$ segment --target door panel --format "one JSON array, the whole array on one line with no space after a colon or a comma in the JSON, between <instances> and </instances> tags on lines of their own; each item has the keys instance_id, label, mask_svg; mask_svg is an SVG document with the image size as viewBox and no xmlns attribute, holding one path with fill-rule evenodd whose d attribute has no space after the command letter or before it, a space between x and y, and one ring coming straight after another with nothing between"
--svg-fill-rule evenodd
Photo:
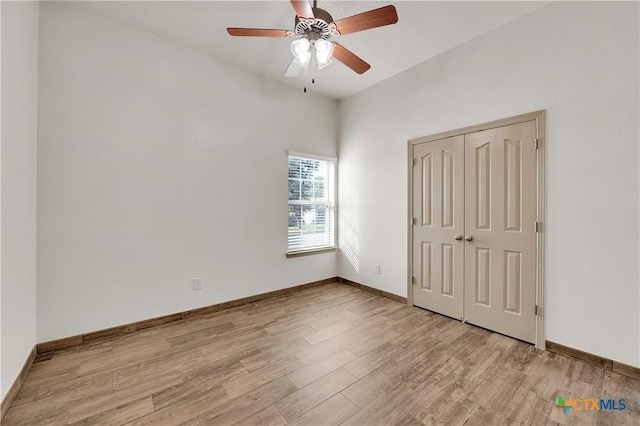
<instances>
[{"instance_id":1,"label":"door panel","mask_svg":"<svg viewBox=\"0 0 640 426\"><path fill-rule=\"evenodd\" d=\"M413 303L418 306L438 312L459 319L463 318L464 248L463 241L453 239L457 235L462 235L464 227L464 136L459 136L413 146L413 217L415 221L413 228L413 276L415 280L413 287Z\"/></svg>"},{"instance_id":2,"label":"door panel","mask_svg":"<svg viewBox=\"0 0 640 426\"><path fill-rule=\"evenodd\" d=\"M490 293L491 271L491 250L484 248L475 248L475 266L476 270L473 276L475 279L475 298L474 303L484 305L488 307L492 304L490 303L491 297Z\"/></svg>"},{"instance_id":3,"label":"door panel","mask_svg":"<svg viewBox=\"0 0 640 426\"><path fill-rule=\"evenodd\" d=\"M489 141L474 149L473 158L475 162L475 175L470 175L470 184L475 185L475 195L474 199L475 213L475 229L489 230L491 226L491 190L490 186L491 176L491 147Z\"/></svg>"},{"instance_id":4,"label":"door panel","mask_svg":"<svg viewBox=\"0 0 640 426\"><path fill-rule=\"evenodd\" d=\"M465 203L466 207L465 233L472 241L465 241L465 249L468 254L465 258L465 305L464 316L471 323L530 342L535 341L535 258L536 180L535 121L531 121L465 135Z\"/></svg>"}]
</instances>

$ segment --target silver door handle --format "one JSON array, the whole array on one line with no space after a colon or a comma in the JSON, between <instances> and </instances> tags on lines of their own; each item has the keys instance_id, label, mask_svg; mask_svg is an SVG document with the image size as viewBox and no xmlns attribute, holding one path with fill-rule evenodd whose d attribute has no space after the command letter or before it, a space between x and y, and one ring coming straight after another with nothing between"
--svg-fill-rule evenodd
<instances>
[{"instance_id":1,"label":"silver door handle","mask_svg":"<svg viewBox=\"0 0 640 426\"><path fill-rule=\"evenodd\" d=\"M474 238L470 235L469 234L465 235L464 239L467 241L472 241L473 239Z\"/></svg>"},{"instance_id":2,"label":"silver door handle","mask_svg":"<svg viewBox=\"0 0 640 426\"><path fill-rule=\"evenodd\" d=\"M461 239L463 238L461 234L457 234L454 236L454 240L459 241L463 240Z\"/></svg>"}]
</instances>

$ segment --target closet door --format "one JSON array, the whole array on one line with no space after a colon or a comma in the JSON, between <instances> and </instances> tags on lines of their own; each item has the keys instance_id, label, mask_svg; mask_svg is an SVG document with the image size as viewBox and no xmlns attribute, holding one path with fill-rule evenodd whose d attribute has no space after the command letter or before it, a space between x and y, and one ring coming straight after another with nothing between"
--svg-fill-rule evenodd
<instances>
[{"instance_id":1,"label":"closet door","mask_svg":"<svg viewBox=\"0 0 640 426\"><path fill-rule=\"evenodd\" d=\"M471 323L529 342L535 342L535 263L536 179L535 120L465 135L465 290L464 317Z\"/></svg>"},{"instance_id":2,"label":"closet door","mask_svg":"<svg viewBox=\"0 0 640 426\"><path fill-rule=\"evenodd\" d=\"M464 225L464 135L414 145L413 156L413 225L412 229L413 237L412 255L413 259L413 304L458 319L463 319L464 251L464 242L462 238Z\"/></svg>"}]
</instances>

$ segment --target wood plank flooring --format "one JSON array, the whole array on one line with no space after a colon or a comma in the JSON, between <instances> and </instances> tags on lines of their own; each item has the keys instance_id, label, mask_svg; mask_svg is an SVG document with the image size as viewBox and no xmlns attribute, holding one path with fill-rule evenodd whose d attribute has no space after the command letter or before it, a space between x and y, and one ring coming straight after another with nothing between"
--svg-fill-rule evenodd
<instances>
[{"instance_id":1,"label":"wood plank flooring","mask_svg":"<svg viewBox=\"0 0 640 426\"><path fill-rule=\"evenodd\" d=\"M218 312L202 318L168 324L37 358L3 421L3 425L148 425L315 425L548 424L640 424L640 381L578 361L539 350L522 342L338 283L309 288L292 294ZM566 398L625 398L625 411L570 411L566 414L553 407L558 395Z\"/></svg>"}]
</instances>

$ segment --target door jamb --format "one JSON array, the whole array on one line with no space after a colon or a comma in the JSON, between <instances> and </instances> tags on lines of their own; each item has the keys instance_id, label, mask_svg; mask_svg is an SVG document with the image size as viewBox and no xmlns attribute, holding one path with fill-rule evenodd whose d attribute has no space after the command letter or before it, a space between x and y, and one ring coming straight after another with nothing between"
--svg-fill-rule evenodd
<instances>
[{"instance_id":1,"label":"door jamb","mask_svg":"<svg viewBox=\"0 0 640 426\"><path fill-rule=\"evenodd\" d=\"M408 236L407 300L407 304L413 307L413 257L412 253L413 243L413 237L412 233L413 223L413 149L415 145L455 136L457 136L530 121L536 121L536 136L538 143L538 148L536 153L537 161L536 181L537 203L536 221L540 224L540 228L536 234L536 276L535 280L536 290L536 308L537 312L535 324L535 347L545 351L544 326L544 253L545 219L545 149L546 145L545 130L545 116L546 110L540 110L529 113L518 115L485 123L466 127L422 137L410 139L408 143L408 161L407 165L408 183Z\"/></svg>"}]
</instances>

